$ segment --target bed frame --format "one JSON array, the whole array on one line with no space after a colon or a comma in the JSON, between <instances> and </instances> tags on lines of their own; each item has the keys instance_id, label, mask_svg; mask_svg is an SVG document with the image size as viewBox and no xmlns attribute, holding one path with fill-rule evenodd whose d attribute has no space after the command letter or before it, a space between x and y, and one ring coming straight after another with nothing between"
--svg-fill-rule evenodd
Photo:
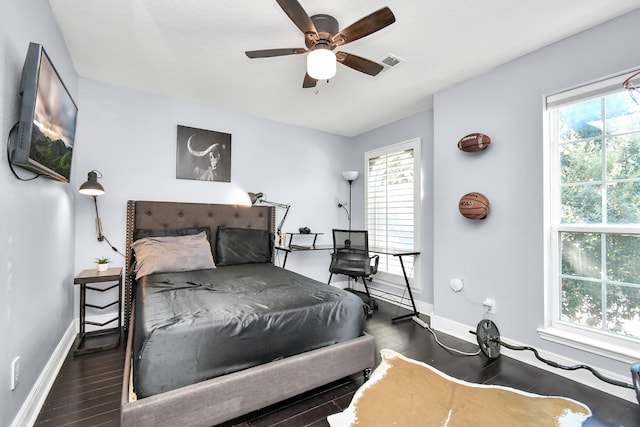
<instances>
[{"instance_id":1,"label":"bed frame","mask_svg":"<svg viewBox=\"0 0 640 427\"><path fill-rule=\"evenodd\" d=\"M241 416L355 373L366 372L365 377L375 363L375 343L373 337L367 334L355 339L293 356L138 400L133 393L132 374L132 343L133 305L132 253L133 231L137 228L183 228L209 226L211 230L211 241L215 242L215 236L218 226L275 230L275 208L265 206L251 207L231 205L143 201L127 201L127 212L125 292L124 312L125 318L124 328L128 335L125 361L121 402L121 425L126 427L146 425L161 426L212 426ZM215 243L212 249L215 258Z\"/></svg>"}]
</instances>

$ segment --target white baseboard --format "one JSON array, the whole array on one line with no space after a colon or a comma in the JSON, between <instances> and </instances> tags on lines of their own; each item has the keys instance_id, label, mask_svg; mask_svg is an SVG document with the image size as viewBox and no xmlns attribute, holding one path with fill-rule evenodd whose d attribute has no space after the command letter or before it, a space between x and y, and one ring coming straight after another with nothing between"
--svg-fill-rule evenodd
<instances>
[{"instance_id":1,"label":"white baseboard","mask_svg":"<svg viewBox=\"0 0 640 427\"><path fill-rule=\"evenodd\" d=\"M600 380L585 370L569 371L552 367L538 360L532 352L512 350L502 346L500 351L503 355L555 374L575 381L582 384L637 404L637 399L634 390L613 385ZM477 343L476 336L468 331L475 331L476 326L469 326L444 318L431 315L431 327L435 330L448 334L469 342ZM582 363L557 354L542 350L538 350L540 357L567 366L575 365ZM626 383L631 383L631 376L625 377L618 374L595 367L603 376ZM524 346L524 344L501 336L502 341L515 346Z\"/></svg>"},{"instance_id":2,"label":"white baseboard","mask_svg":"<svg viewBox=\"0 0 640 427\"><path fill-rule=\"evenodd\" d=\"M69 326L48 361L12 423L10 427L16 427L33 426L46 399L76 337L77 319L74 319Z\"/></svg>"},{"instance_id":3,"label":"white baseboard","mask_svg":"<svg viewBox=\"0 0 640 427\"><path fill-rule=\"evenodd\" d=\"M378 289L375 285L371 285L369 288L373 297L379 297L380 299L400 307L411 310L410 300L407 294L404 294L404 298L400 295L403 291L396 292L392 290L386 290ZM427 316L431 316L433 312L433 305L415 299L415 293L414 295L414 302L416 309L419 313ZM364 287L360 284L360 286L364 292ZM403 301L402 305L399 301Z\"/></svg>"},{"instance_id":4,"label":"white baseboard","mask_svg":"<svg viewBox=\"0 0 640 427\"><path fill-rule=\"evenodd\" d=\"M32 426L35 422L57 376L67 356L73 345L79 329L79 319L75 318L71 322L53 353L52 354L11 425L11 427L17 427ZM113 313L97 316L86 319L98 323L103 323L113 317ZM91 325L86 325L86 331L88 332L102 328ZM114 321L114 324L105 325L106 328L117 326Z\"/></svg>"}]
</instances>

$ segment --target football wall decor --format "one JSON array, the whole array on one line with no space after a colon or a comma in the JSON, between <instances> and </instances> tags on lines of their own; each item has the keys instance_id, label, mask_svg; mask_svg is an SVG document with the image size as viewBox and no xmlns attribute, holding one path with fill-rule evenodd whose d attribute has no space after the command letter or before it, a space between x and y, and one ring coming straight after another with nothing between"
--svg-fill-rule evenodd
<instances>
[{"instance_id":1,"label":"football wall decor","mask_svg":"<svg viewBox=\"0 0 640 427\"><path fill-rule=\"evenodd\" d=\"M459 210L462 215L468 219L477 220L484 219L489 214L490 204L486 196L481 193L475 192L471 192L463 195L459 202Z\"/></svg>"},{"instance_id":2,"label":"football wall decor","mask_svg":"<svg viewBox=\"0 0 640 427\"><path fill-rule=\"evenodd\" d=\"M457 145L460 150L466 152L476 152L485 150L489 146L491 142L491 138L485 134L479 133L473 133L468 135L467 135L460 139Z\"/></svg>"}]
</instances>

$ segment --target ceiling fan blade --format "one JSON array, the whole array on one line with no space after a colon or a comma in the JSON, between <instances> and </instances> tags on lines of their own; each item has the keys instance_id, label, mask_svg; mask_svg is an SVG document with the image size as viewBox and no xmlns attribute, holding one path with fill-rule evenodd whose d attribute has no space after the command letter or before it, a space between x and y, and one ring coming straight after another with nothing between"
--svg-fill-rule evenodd
<instances>
[{"instance_id":1,"label":"ceiling fan blade","mask_svg":"<svg viewBox=\"0 0 640 427\"><path fill-rule=\"evenodd\" d=\"M317 39L317 29L307 13L297 0L275 0L291 20L305 35L312 35Z\"/></svg>"},{"instance_id":2,"label":"ceiling fan blade","mask_svg":"<svg viewBox=\"0 0 640 427\"><path fill-rule=\"evenodd\" d=\"M375 76L383 70L383 66L377 63L362 57L344 52L336 52L336 60L344 65L361 72L373 76Z\"/></svg>"},{"instance_id":3,"label":"ceiling fan blade","mask_svg":"<svg viewBox=\"0 0 640 427\"><path fill-rule=\"evenodd\" d=\"M359 39L382 29L395 22L395 17L391 10L387 7L385 7L363 18L342 30L334 36L332 40L336 47Z\"/></svg>"},{"instance_id":4,"label":"ceiling fan blade","mask_svg":"<svg viewBox=\"0 0 640 427\"><path fill-rule=\"evenodd\" d=\"M318 81L317 79L313 78L307 73L306 72L303 83L303 88L310 88L315 87Z\"/></svg>"},{"instance_id":5,"label":"ceiling fan blade","mask_svg":"<svg viewBox=\"0 0 640 427\"><path fill-rule=\"evenodd\" d=\"M288 55L305 53L307 50L303 48L282 48L278 49L269 49L250 51L245 51L245 54L250 58L260 58L281 56Z\"/></svg>"}]
</instances>

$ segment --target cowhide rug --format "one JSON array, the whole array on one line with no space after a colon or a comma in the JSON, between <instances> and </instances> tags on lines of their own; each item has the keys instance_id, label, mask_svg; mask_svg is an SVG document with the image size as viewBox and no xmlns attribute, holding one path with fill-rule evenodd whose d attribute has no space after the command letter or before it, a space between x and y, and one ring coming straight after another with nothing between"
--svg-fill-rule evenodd
<instances>
[{"instance_id":1,"label":"cowhide rug","mask_svg":"<svg viewBox=\"0 0 640 427\"><path fill-rule=\"evenodd\" d=\"M349 407L342 412L327 417L331 427L373 426L377 427L392 426L412 427L421 426L465 427L472 426L580 426L591 414L590 409L583 404L567 398L542 396L500 386L474 384L451 377L421 362L407 358L391 350L381 350L382 362L373 373L370 380L357 391Z\"/></svg>"}]
</instances>

